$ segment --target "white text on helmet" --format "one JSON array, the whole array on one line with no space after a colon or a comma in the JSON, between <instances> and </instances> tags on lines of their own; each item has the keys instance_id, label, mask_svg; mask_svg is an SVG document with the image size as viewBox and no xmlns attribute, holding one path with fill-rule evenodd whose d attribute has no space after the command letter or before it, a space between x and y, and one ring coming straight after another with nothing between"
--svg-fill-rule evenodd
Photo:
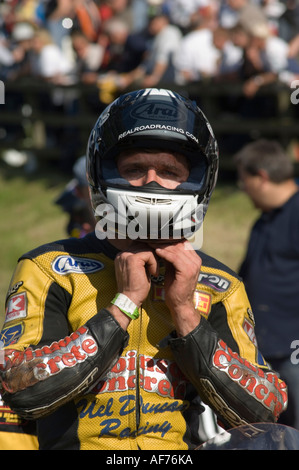
<instances>
[{"instance_id":1,"label":"white text on helmet","mask_svg":"<svg viewBox=\"0 0 299 470\"><path fill-rule=\"evenodd\" d=\"M182 134L184 134L184 130L180 128L178 128L174 126L158 124L148 124L150 125L139 126L132 129L126 131L119 135L118 140L122 139L128 135L148 130L157 130L155 129L171 131Z\"/></svg>"}]
</instances>

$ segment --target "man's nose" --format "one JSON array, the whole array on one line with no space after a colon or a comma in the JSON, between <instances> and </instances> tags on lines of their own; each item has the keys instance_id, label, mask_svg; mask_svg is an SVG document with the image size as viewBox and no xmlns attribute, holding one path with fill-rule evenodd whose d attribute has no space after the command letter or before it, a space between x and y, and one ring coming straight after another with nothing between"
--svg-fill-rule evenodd
<instances>
[{"instance_id":1,"label":"man's nose","mask_svg":"<svg viewBox=\"0 0 299 470\"><path fill-rule=\"evenodd\" d=\"M156 172L157 171L153 169L149 169L145 175L144 178L144 184L147 184L153 182L160 182L160 179Z\"/></svg>"}]
</instances>

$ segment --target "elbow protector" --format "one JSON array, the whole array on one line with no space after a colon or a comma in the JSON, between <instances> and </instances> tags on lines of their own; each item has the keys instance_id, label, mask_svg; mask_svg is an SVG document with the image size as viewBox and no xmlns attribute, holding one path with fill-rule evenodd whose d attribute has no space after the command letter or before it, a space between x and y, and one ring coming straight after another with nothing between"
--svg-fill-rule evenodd
<instances>
[{"instance_id":1,"label":"elbow protector","mask_svg":"<svg viewBox=\"0 0 299 470\"><path fill-rule=\"evenodd\" d=\"M54 342L49 346L44 346L37 349L28 348L23 351L5 350L5 365L0 367L0 376L2 384L2 392L4 401L21 416L31 420L47 415L75 397L85 392L111 368L118 359L128 340L128 333L120 327L108 310L103 309L84 325L64 339Z\"/></svg>"},{"instance_id":2,"label":"elbow protector","mask_svg":"<svg viewBox=\"0 0 299 470\"><path fill-rule=\"evenodd\" d=\"M201 318L199 326L185 337L171 339L170 342L176 362L185 375L196 388L203 401L212 408L225 428L230 428L249 423L264 422L275 422L280 414L287 407L287 397L286 384L280 380L274 372L268 369L262 369L242 358L228 347L225 342L218 338L217 334L205 319Z\"/></svg>"}]
</instances>

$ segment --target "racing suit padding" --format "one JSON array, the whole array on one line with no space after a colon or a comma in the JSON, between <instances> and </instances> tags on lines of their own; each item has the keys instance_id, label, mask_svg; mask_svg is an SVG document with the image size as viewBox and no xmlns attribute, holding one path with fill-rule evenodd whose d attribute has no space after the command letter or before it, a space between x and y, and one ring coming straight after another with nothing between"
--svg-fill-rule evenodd
<instances>
[{"instance_id":1,"label":"racing suit padding","mask_svg":"<svg viewBox=\"0 0 299 470\"><path fill-rule=\"evenodd\" d=\"M264 372L241 358L230 350L223 341L219 339L217 334L205 319L201 318L200 324L184 338L172 338L170 342L176 362L190 381L195 386L204 402L217 412L223 425L229 427L262 421L269 422L275 422L275 417L282 411L286 398L286 387L284 383L278 383L271 372Z\"/></svg>"},{"instance_id":2,"label":"racing suit padding","mask_svg":"<svg viewBox=\"0 0 299 470\"><path fill-rule=\"evenodd\" d=\"M29 357L28 350L25 356L21 354L17 357L15 351L7 350L6 355L6 364L5 371L2 375L2 383L10 393L3 394L5 400L19 415L28 419L39 418L48 414L66 402L70 401L72 397L84 392L111 368L117 360L128 340L128 333L123 330L107 309L102 310L77 331L81 333L92 333L86 338L92 338L96 340L96 354L83 358L84 354L80 353L76 345L77 358L69 347L67 353L63 344L72 345L73 341L62 340L57 343L57 347L52 348L55 354L68 354L66 359L71 366L54 372L51 378L51 372L47 375L43 375L47 362L51 356L50 348L46 347L43 355L35 356L37 349L32 351L33 358L29 361L25 359ZM79 342L83 340L83 334L81 339L79 335ZM37 364L39 369L33 370ZM84 339L90 343L91 339ZM52 367L52 372L55 365L55 361ZM69 338L76 337L72 334ZM23 358L23 364L19 363ZM78 362L74 366L76 358ZM42 373L39 375L40 369Z\"/></svg>"},{"instance_id":3,"label":"racing suit padding","mask_svg":"<svg viewBox=\"0 0 299 470\"><path fill-rule=\"evenodd\" d=\"M164 265L160 266L159 276L152 280L149 294L143 303L139 318L131 322L125 333L106 309L117 292L114 259L118 252L108 241L97 239L94 233L82 239L68 239L48 244L22 256L12 278L6 306L7 312L0 338L3 342L7 361L0 371L0 378L5 389L4 400L27 417L42 416L38 428L40 448L121 450L138 449L175 450L193 448L200 444L197 422L202 409L195 405L196 394L210 405L226 425L238 425L241 421L274 420L287 403L285 385L269 368L258 349L254 333L254 320L242 281L236 274L216 260L201 252L202 266L194 294L194 305L202 317L199 327L184 338L177 338L165 344L163 340L175 329L171 314L164 301ZM60 435L58 431L61 422L65 423ZM13 309L14 305L20 306L22 301L22 309Z\"/></svg>"}]
</instances>

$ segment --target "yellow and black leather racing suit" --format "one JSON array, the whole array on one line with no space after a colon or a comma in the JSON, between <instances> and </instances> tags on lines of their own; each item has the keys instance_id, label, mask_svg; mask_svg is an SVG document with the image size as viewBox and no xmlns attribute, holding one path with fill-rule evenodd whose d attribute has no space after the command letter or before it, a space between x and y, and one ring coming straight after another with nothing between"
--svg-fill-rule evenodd
<instances>
[{"instance_id":1,"label":"yellow and black leather racing suit","mask_svg":"<svg viewBox=\"0 0 299 470\"><path fill-rule=\"evenodd\" d=\"M36 433L36 422L28 420L17 415L9 406L5 404L0 395L0 450L38 450L38 441Z\"/></svg>"},{"instance_id":2,"label":"yellow and black leather racing suit","mask_svg":"<svg viewBox=\"0 0 299 470\"><path fill-rule=\"evenodd\" d=\"M200 325L186 337L176 338L171 316L164 302L163 265L159 276L152 280L151 290L141 309L139 318L131 322L126 333L106 308L118 291L114 271L114 258L117 252L106 240L101 241L92 233L82 239L69 239L48 244L22 256L12 278L1 338L5 345L5 363L0 366L3 398L20 416L29 419L36 419L40 449L156 449L192 449L198 445L198 417L203 409L199 399L208 404L215 412L224 427L231 427L251 422L266 421L274 422L287 405L286 386L267 365L257 348L254 332L254 320L242 282L232 271L207 255L200 253L203 263L194 298L194 304L202 316Z\"/></svg>"}]
</instances>

